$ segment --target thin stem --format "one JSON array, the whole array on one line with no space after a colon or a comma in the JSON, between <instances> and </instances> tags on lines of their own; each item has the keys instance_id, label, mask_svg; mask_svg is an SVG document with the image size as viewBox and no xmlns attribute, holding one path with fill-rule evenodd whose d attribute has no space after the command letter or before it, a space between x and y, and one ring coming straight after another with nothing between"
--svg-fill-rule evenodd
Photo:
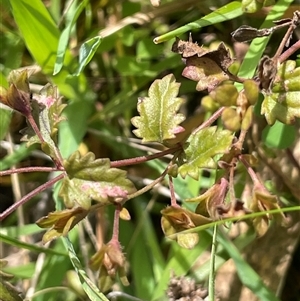
<instances>
[{"instance_id":1,"label":"thin stem","mask_svg":"<svg viewBox=\"0 0 300 301\"><path fill-rule=\"evenodd\" d=\"M0 176L4 176L13 174L18 173L38 172L48 172L63 171L63 169L59 169L56 167L43 167L37 166L39 167L30 167L18 168L2 171L0 171Z\"/></svg>"},{"instance_id":2,"label":"thin stem","mask_svg":"<svg viewBox=\"0 0 300 301\"><path fill-rule=\"evenodd\" d=\"M45 190L53 185L57 182L65 177L65 174L63 173L48 181L42 185L38 187L23 197L22 199L15 203L3 212L0 215L0 222L13 212L20 206L22 205L41 192Z\"/></svg>"},{"instance_id":3,"label":"thin stem","mask_svg":"<svg viewBox=\"0 0 300 301\"><path fill-rule=\"evenodd\" d=\"M141 195L146 192L153 188L153 187L161 181L163 180L166 175L168 171L168 169L166 169L158 178L153 181L153 182L132 194L128 195L127 200L132 199L140 195Z\"/></svg>"},{"instance_id":4,"label":"thin stem","mask_svg":"<svg viewBox=\"0 0 300 301\"><path fill-rule=\"evenodd\" d=\"M120 212L122 208L120 204L116 204L115 207L114 219L113 230L112 240L118 242L119 240L119 224L120 216Z\"/></svg>"},{"instance_id":5,"label":"thin stem","mask_svg":"<svg viewBox=\"0 0 300 301\"><path fill-rule=\"evenodd\" d=\"M238 140L235 144L235 146L238 150L242 151L242 146L243 148L244 141L246 137L246 135L248 131L244 130L241 130Z\"/></svg>"},{"instance_id":6,"label":"thin stem","mask_svg":"<svg viewBox=\"0 0 300 301\"><path fill-rule=\"evenodd\" d=\"M295 22L291 22L290 26L287 31L280 44L277 50L275 56L274 54L273 60L276 61L278 60L287 42L290 38L292 33L296 27L294 23Z\"/></svg>"},{"instance_id":7,"label":"thin stem","mask_svg":"<svg viewBox=\"0 0 300 301\"><path fill-rule=\"evenodd\" d=\"M281 54L278 60L279 63L281 63L285 61L294 53L298 50L300 49L300 40L299 40L290 47L284 52Z\"/></svg>"},{"instance_id":8,"label":"thin stem","mask_svg":"<svg viewBox=\"0 0 300 301\"><path fill-rule=\"evenodd\" d=\"M177 202L175 194L173 180L172 176L169 176L169 184L171 199L171 206L177 206Z\"/></svg>"},{"instance_id":9,"label":"thin stem","mask_svg":"<svg viewBox=\"0 0 300 301\"><path fill-rule=\"evenodd\" d=\"M194 130L194 134L195 133L209 126L217 120L221 115L225 108L226 107L222 107L220 108L215 112L214 113L210 118L202 123L199 127Z\"/></svg>"},{"instance_id":10,"label":"thin stem","mask_svg":"<svg viewBox=\"0 0 300 301\"><path fill-rule=\"evenodd\" d=\"M265 187L260 180L257 175L254 171L252 167L249 164L244 158L241 154L238 158L242 163L245 167L253 182L254 186L260 186L260 188L266 191L267 191Z\"/></svg>"},{"instance_id":11,"label":"thin stem","mask_svg":"<svg viewBox=\"0 0 300 301\"><path fill-rule=\"evenodd\" d=\"M210 266L209 279L209 289L208 287L209 293L209 301L214 301L215 299L215 259L216 253L217 235L217 224L214 225L212 241L211 256Z\"/></svg>"},{"instance_id":12,"label":"thin stem","mask_svg":"<svg viewBox=\"0 0 300 301\"><path fill-rule=\"evenodd\" d=\"M229 187L230 201L233 202L235 201L236 197L235 197L234 180L234 173L236 161L236 159L235 159L233 160L232 160L229 175Z\"/></svg>"},{"instance_id":13,"label":"thin stem","mask_svg":"<svg viewBox=\"0 0 300 301\"><path fill-rule=\"evenodd\" d=\"M30 114L27 116L26 117L32 128L40 140L41 144L45 143L45 141L35 121L32 115L33 114Z\"/></svg>"},{"instance_id":14,"label":"thin stem","mask_svg":"<svg viewBox=\"0 0 300 301\"><path fill-rule=\"evenodd\" d=\"M155 154L153 154L146 156L142 156L128 159L112 161L111 163L111 167L121 167L143 163L154 159L160 158L166 155L171 154L182 148L180 147L182 146L178 145L174 147L160 152Z\"/></svg>"}]
</instances>

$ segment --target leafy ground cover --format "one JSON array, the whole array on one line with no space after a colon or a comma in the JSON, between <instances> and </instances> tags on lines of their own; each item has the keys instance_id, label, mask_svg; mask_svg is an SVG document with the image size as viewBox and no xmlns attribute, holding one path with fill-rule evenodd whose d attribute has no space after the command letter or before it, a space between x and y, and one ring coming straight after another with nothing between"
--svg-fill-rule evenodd
<instances>
[{"instance_id":1,"label":"leafy ground cover","mask_svg":"<svg viewBox=\"0 0 300 301\"><path fill-rule=\"evenodd\" d=\"M1 74L0 114L1 162L0 297L3 301L34 300L296 300L300 297L299 267L300 151L299 139L300 95L300 4L298 0L260 1L146 1L74 1L6 0L1 2Z\"/></svg>"}]
</instances>

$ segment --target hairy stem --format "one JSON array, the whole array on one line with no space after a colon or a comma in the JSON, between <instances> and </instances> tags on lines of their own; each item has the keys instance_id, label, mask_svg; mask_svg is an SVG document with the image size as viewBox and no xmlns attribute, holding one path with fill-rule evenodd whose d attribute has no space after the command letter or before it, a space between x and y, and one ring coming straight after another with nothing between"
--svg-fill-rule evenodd
<instances>
[{"instance_id":1,"label":"hairy stem","mask_svg":"<svg viewBox=\"0 0 300 301\"><path fill-rule=\"evenodd\" d=\"M0 176L4 176L13 174L17 173L21 173L38 172L47 172L64 171L61 169L59 169L55 167L43 167L37 166L39 167L30 167L18 168L2 171L0 172Z\"/></svg>"},{"instance_id":2,"label":"hairy stem","mask_svg":"<svg viewBox=\"0 0 300 301\"><path fill-rule=\"evenodd\" d=\"M114 219L113 226L113 231L112 240L118 242L119 240L119 224L120 216L120 212L122 208L123 207L119 204L116 204L115 207Z\"/></svg>"}]
</instances>

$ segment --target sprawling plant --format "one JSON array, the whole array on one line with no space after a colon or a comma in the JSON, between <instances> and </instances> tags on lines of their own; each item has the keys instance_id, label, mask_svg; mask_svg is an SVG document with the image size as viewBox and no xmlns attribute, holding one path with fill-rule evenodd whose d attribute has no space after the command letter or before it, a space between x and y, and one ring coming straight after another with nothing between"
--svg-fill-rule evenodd
<instances>
[{"instance_id":1,"label":"sprawling plant","mask_svg":"<svg viewBox=\"0 0 300 301\"><path fill-rule=\"evenodd\" d=\"M234 68L235 61L226 45L222 42L213 49L202 48L190 38L187 42L176 38L170 50L180 55L185 65L182 72L182 76L197 82L196 91L207 91L201 102L202 117L191 123L189 117L182 113L181 109L185 101L180 95L180 82L172 73L152 82L146 96L139 97L137 104L138 115L132 118L133 134L141 139L141 143L157 143L159 151L154 154L114 161L110 158L96 158L93 152L82 153L76 150L67 157L63 156L58 143L59 125L64 119L62 113L67 106L58 95L56 87L49 83L37 94L29 90L29 71L12 71L8 78L9 86L1 89L1 102L24 116L28 126L21 132L28 147L38 144L43 152L51 158L54 167L29 167L12 169L0 172L0 176L26 172L55 172L55 176L23 197L0 215L0 220L4 220L19 207L46 189L56 184L59 203L54 211L36 221L38 226L47 230L43 237L44 244L60 237L67 237L70 230L83 220L106 206L114 206L113 231L111 239L101 246L90 259L91 268L99 271L98 286L103 293L109 291L118 275L123 285L128 285L126 259L119 240L119 219L130 220L130 213L126 208L127 203L150 190L163 181L169 184L170 202L161 212L161 227L166 237L176 241L182 248L193 249L201 238L200 229L208 228L217 223L224 224L246 220L260 237L265 234L273 219L285 226L286 218L279 205L278 197L270 192L255 171L257 160L255 153L245 146L245 140L254 123L256 108L260 108L260 113L271 127L277 120L284 124L292 124L300 115L300 68L289 57L300 48L300 41L290 46L290 37L300 23L300 13L295 10L293 18L279 20L271 27L258 29L242 25L231 34L236 41L244 42L269 36L279 28L286 28L286 34L273 57L263 56L258 63L256 72L253 76L243 77ZM168 162L161 174L149 184L138 190L125 168L157 159L164 159ZM196 196L178 201L176 197L176 183L173 179L191 177L197 181L204 170L215 174L214 184ZM100 42L99 37L86 42L81 50L80 66L74 75L78 76L94 54ZM252 182L251 193L245 199L237 197L235 190L237 178L246 171ZM256 11L264 5L262 1L244 1L240 4L231 2L233 17L244 10L248 12ZM62 66L56 60L55 73L59 73ZM162 42L169 37L156 38L155 43ZM89 295L93 284L86 290ZM70 242L66 239L66 243L70 250Z\"/></svg>"}]
</instances>

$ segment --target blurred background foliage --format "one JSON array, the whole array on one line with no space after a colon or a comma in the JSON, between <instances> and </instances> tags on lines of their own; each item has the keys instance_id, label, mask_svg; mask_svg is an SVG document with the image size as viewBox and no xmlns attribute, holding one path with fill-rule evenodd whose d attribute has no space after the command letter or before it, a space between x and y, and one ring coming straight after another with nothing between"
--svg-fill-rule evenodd
<instances>
[{"instance_id":1,"label":"blurred background foliage","mask_svg":"<svg viewBox=\"0 0 300 301\"><path fill-rule=\"evenodd\" d=\"M132 134L131 118L136 114L137 97L146 96L151 82L170 73L181 83L180 94L186 101L183 112L186 116L204 118L202 114L197 115L201 100L207 93L195 91L196 83L182 77L183 63L179 55L170 51L174 38L159 44L152 43L154 38L197 20L226 5L229 1L162 0L160 6L154 7L149 0L90 0L76 1L44 0L1 0L0 47L0 86L7 87L6 78L12 69L27 68L32 73L30 80L32 91L39 91L46 83L51 82L57 85L60 94L68 105L64 112L66 119L60 126L59 143L63 157L67 157L78 148L83 155L88 151L94 152L97 158L108 157L113 161L143 155L160 148L156 145L150 144L142 145ZM168 300L165 294L172 270L176 276L188 275L206 288L209 269L209 248L212 234L208 231L201 232L199 245L194 250L184 250L164 239L160 226L160 212L169 202L169 191L163 184L125 205L131 213L131 221L121 221L120 237L128 262L130 286L125 288L117 284L113 289L127 293L117 300L130 300L130 295L145 300ZM63 242L58 240L45 247L40 244L42 231L34 224L37 219L55 209L55 202L50 190L34 198L0 224L1 257L10 263L3 269L15 276L11 283L25 296L34 301L50 300L88 300L73 269ZM240 252L247 247L246 254L251 253L253 265L263 280L281 295L281 300L300 300L300 251L297 247L299 239L299 224L294 216L290 236L274 229L270 238L260 238L266 245L264 250L262 244L254 245L255 236L248 232L241 235L233 234L235 245ZM258 127L263 131L262 140L268 155L260 169L271 190L281 196L286 205L299 204L299 187L286 185L292 181L287 175L279 172L282 161L270 168L269 158L278 157L277 149L283 149L282 160L286 160L296 148L299 131L299 121L287 131L277 124L279 130L275 132L261 120ZM14 167L39 166L51 166L51 161L33 146L27 149L20 139L20 130L25 127L25 119L0 107L1 170ZM222 41L228 46L236 59L235 66L237 71L250 45L233 42L230 33L243 24L259 28L270 15L273 6L258 9L253 13L243 13L237 17L221 23L213 24L191 31L192 39L213 50ZM70 237L76 253L91 280L96 281L88 266L88 258L95 252L94 241L105 242L110 238L113 215L112 208L107 208L72 230ZM4 211L14 201L46 181L52 175L31 173L12 177L0 177L0 211ZM243 277L238 277L232 270L234 265L228 265L217 277L216 291L221 300L256 300L257 290L243 292ZM176 179L175 184L179 200L195 196L213 184L215 173L203 171L198 181L191 179ZM129 178L133 180L138 188L143 186L159 175L166 165L166 161L156 161L128 168ZM273 3L278 12L277 18L291 18L295 10L300 8L300 1L281 1ZM257 53L273 56L285 31L279 30L273 34L265 47L257 48ZM84 69L80 60L80 47L87 41L93 41L86 45L95 47L90 61ZM232 257L228 246L222 246L217 253L216 266L220 267ZM246 185L245 176L242 172L235 188L240 196ZM266 270L277 279L266 278L266 273L259 273L261 264L266 264ZM285 256L286 266L279 272L275 272L281 261L280 255ZM260 5L260 1L243 1L244 11L250 5ZM292 37L292 44L300 39L299 27ZM250 69L243 72L254 73L257 65L254 60ZM291 57L300 65L299 51ZM181 40L187 40L190 32L180 35ZM267 253L262 256L256 251L260 248ZM278 146L278 131L283 138ZM271 252L278 247L278 254ZM244 231L238 227L234 231ZM100 43L98 48L93 43Z\"/></svg>"}]
</instances>

